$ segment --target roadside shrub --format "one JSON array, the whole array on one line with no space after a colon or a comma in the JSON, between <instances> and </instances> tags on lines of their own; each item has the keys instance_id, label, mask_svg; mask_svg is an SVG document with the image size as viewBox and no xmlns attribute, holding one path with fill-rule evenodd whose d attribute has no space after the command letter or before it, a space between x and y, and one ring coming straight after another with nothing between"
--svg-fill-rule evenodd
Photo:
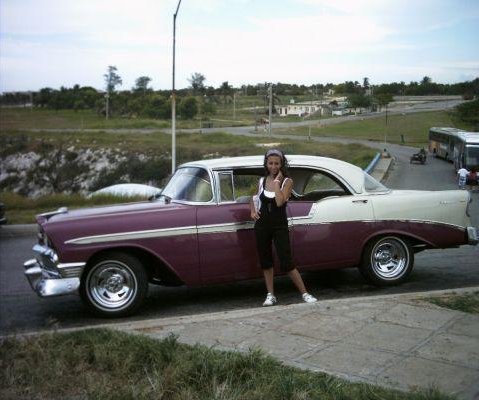
<instances>
[{"instance_id":1,"label":"roadside shrub","mask_svg":"<svg viewBox=\"0 0 479 400\"><path fill-rule=\"evenodd\" d=\"M192 97L186 97L180 102L178 110L180 116L185 119L191 119L195 117L197 115L198 111L198 104L196 98Z\"/></svg>"},{"instance_id":2,"label":"roadside shrub","mask_svg":"<svg viewBox=\"0 0 479 400\"><path fill-rule=\"evenodd\" d=\"M456 107L455 112L456 117L460 120L466 123L470 124L477 130L479 130L479 99L461 104Z\"/></svg>"}]
</instances>

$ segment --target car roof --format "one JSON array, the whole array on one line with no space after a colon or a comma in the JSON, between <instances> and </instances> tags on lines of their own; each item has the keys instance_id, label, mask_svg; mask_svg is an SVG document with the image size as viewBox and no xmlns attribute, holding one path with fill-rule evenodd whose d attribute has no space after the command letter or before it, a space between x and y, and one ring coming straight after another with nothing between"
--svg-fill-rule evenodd
<instances>
[{"instance_id":1,"label":"car roof","mask_svg":"<svg viewBox=\"0 0 479 400\"><path fill-rule=\"evenodd\" d=\"M300 155L288 155L287 157L290 167L308 167L319 168L330 171L339 176L343 179L353 188L356 193L362 193L364 184L364 173L362 169L352 164L336 159L318 156ZM263 164L264 156L245 156L241 157L229 157L213 159L195 161L182 164L179 168L186 167L200 167L211 170L230 169L234 169L244 167L258 167L262 168Z\"/></svg>"}]
</instances>

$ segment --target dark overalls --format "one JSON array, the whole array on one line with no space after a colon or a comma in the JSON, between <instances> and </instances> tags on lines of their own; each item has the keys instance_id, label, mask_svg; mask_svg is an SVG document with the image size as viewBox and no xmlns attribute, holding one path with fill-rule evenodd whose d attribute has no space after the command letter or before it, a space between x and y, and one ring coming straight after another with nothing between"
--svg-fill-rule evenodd
<instances>
[{"instance_id":1,"label":"dark overalls","mask_svg":"<svg viewBox=\"0 0 479 400\"><path fill-rule=\"evenodd\" d=\"M273 267L272 243L274 242L275 248L279 259L281 271L286 272L294 269L291 253L291 248L289 239L287 215L286 212L286 201L282 206L278 207L275 198L267 197L264 192L265 188L266 178L264 178L260 195L261 204L260 211L260 218L256 221L254 226L260 263L262 269L268 269Z\"/></svg>"}]
</instances>

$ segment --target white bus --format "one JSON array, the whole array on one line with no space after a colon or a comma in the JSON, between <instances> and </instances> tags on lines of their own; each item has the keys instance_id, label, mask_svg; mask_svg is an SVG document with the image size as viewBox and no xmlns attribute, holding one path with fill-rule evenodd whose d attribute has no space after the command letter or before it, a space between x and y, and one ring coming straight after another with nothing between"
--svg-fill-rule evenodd
<instances>
[{"instance_id":1,"label":"white bus","mask_svg":"<svg viewBox=\"0 0 479 400\"><path fill-rule=\"evenodd\" d=\"M429 130L429 152L437 156L454 163L456 170L463 167L469 170L473 168L479 170L479 132L469 132L454 128L442 127L434 127Z\"/></svg>"}]
</instances>

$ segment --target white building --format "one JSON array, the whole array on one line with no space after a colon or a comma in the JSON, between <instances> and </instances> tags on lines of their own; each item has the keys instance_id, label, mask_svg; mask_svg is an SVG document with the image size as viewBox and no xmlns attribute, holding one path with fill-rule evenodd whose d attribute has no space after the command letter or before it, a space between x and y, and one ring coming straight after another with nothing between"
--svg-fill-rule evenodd
<instances>
[{"instance_id":1,"label":"white building","mask_svg":"<svg viewBox=\"0 0 479 400\"><path fill-rule=\"evenodd\" d=\"M287 115L302 116L309 115L319 111L322 106L319 102L306 102L302 103L292 103L287 105L283 105L275 106L279 116L289 116Z\"/></svg>"}]
</instances>

